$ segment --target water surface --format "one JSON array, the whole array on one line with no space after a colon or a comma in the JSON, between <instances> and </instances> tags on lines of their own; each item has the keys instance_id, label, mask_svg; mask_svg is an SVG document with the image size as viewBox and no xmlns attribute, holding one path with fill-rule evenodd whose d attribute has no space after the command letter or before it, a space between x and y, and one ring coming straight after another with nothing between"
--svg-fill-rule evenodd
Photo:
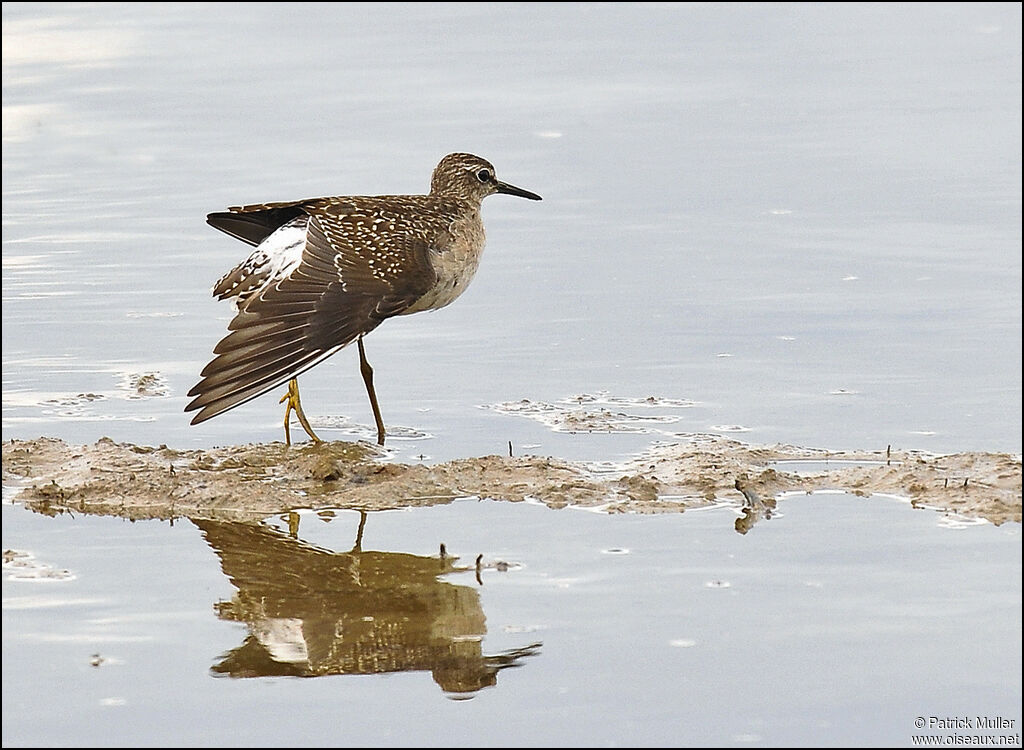
<instances>
[{"instance_id":1,"label":"water surface","mask_svg":"<svg viewBox=\"0 0 1024 750\"><path fill-rule=\"evenodd\" d=\"M433 436L408 449L437 458L501 451L510 439L558 455L632 452L644 437L582 443L479 408L521 398L550 402L603 390L620 397L690 399L682 431L729 431L750 442L783 442L838 449L896 446L940 451L1021 449L1021 182L1020 7L1012 5L836 6L427 5L265 8L239 15L231 5L93 6L10 4L4 5L3 308L4 436L54 434L82 442L104 437L183 447L279 439L281 414L274 393L194 429L180 411L231 314L208 290L249 249L205 225L205 213L237 204L332 194L422 192L440 156L459 149L493 160L501 177L545 196L540 204L497 195L484 204L490 240L479 274L463 298L441 312L388 321L366 341L386 422ZM344 351L302 378L304 400L315 419L371 422L354 352ZM163 398L130 400L123 378L152 371L167 381ZM53 405L81 393L103 397L72 411Z\"/></svg>"},{"instance_id":2,"label":"water surface","mask_svg":"<svg viewBox=\"0 0 1024 750\"><path fill-rule=\"evenodd\" d=\"M4 504L5 545L38 547L40 535L49 540L39 562L69 573L65 580L4 578L5 744L387 745L836 745L911 744L916 716L940 713L1020 717L1020 575L1020 525L953 527L902 502L834 494L785 498L774 516L737 535L738 510L728 507L649 517L471 500L438 507L366 514L361 538L359 512L299 513L293 539L286 519L272 519L262 527L215 522L131 523L106 517L47 518ZM458 558L441 577L440 544Z\"/></svg>"},{"instance_id":3,"label":"water surface","mask_svg":"<svg viewBox=\"0 0 1024 750\"><path fill-rule=\"evenodd\" d=\"M387 322L366 341L394 457L405 462L520 452L611 462L687 432L839 450L1021 451L1021 14L1020 5L322 4L83 5L3 4L3 438L115 439L184 449L280 440L282 412L273 393L195 428L181 410L231 315L208 291L249 249L204 225L204 215L231 205L337 194L421 193L443 154L468 150L492 160L501 178L543 195L541 204L496 195L483 208L490 241L474 285L450 309ZM65 515L49 518L4 503L3 545L51 572L43 580L4 576L4 745L449 745L910 744L915 716L1003 715L1020 722L1020 525L948 527L940 515L888 500L817 496L780 501L780 514L737 535L735 503L701 513L619 517L478 501L368 517L359 555L352 555L360 514L340 511L330 524L303 513L295 539L281 519L235 532L265 534L255 576L228 566L231 530ZM397 669L353 675L358 633L373 641L389 618L339 606L351 596L309 589L257 616L252 602L278 591L269 572L350 571L356 560L412 568L425 610L412 649L370 662ZM372 423L354 352L346 350L301 378L304 405L325 438L370 438ZM623 411L622 429L598 433L564 430L514 407L524 401ZM432 575L442 541L470 569ZM476 554L511 567L474 569ZM459 668L430 660L448 648Z\"/></svg>"}]
</instances>

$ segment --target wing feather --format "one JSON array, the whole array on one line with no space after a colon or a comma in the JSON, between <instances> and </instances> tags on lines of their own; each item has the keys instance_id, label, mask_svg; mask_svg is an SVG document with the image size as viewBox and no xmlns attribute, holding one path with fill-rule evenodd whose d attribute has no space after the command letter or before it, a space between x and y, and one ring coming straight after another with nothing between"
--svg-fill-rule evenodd
<instances>
[{"instance_id":1,"label":"wing feather","mask_svg":"<svg viewBox=\"0 0 1024 750\"><path fill-rule=\"evenodd\" d=\"M247 295L229 326L229 333L214 347L215 358L202 370L201 379L187 394L194 397L185 410L198 412L191 421L194 425L242 404L291 379L379 325L385 319L406 310L435 284L436 278L429 259L430 244L421 232L392 232L382 250L363 229L367 224L367 216L339 210L322 199L320 203L302 207L309 215L301 261L281 278L268 279L262 288ZM268 204L278 217L289 214L295 204ZM223 225L217 227L238 236ZM386 276L379 270L388 267Z\"/></svg>"}]
</instances>

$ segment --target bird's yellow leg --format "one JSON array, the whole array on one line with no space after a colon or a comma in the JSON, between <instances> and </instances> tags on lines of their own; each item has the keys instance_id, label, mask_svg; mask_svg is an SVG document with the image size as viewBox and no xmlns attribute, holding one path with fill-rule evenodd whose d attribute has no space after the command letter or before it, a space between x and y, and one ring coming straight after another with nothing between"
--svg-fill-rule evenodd
<instances>
[{"instance_id":1,"label":"bird's yellow leg","mask_svg":"<svg viewBox=\"0 0 1024 750\"><path fill-rule=\"evenodd\" d=\"M298 388L297 379L293 378L289 381L288 388L288 392L280 399L280 403L287 402L284 420L284 426L286 438L286 444L291 446L290 435L290 413L294 410L302 427L312 440L313 442L318 444L323 442L313 431L305 415L301 405Z\"/></svg>"}]
</instances>

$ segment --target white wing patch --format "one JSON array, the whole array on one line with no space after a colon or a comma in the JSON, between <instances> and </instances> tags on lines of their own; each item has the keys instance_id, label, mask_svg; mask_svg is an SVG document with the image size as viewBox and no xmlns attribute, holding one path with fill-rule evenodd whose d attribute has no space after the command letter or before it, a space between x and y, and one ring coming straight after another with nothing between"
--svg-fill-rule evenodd
<instances>
[{"instance_id":1,"label":"white wing patch","mask_svg":"<svg viewBox=\"0 0 1024 750\"><path fill-rule=\"evenodd\" d=\"M281 227L264 240L257 248L256 253L262 252L267 257L268 277L268 283L276 282L288 277L300 263L306 242L308 217L303 216L301 220L301 225L292 222Z\"/></svg>"},{"instance_id":2,"label":"white wing patch","mask_svg":"<svg viewBox=\"0 0 1024 750\"><path fill-rule=\"evenodd\" d=\"M226 274L214 286L215 293L228 279L231 283L230 288L223 292L224 296L234 297L236 307L244 305L246 301L268 287L285 279L300 265L306 242L306 235L309 216L302 216L280 227L260 243L247 259Z\"/></svg>"}]
</instances>

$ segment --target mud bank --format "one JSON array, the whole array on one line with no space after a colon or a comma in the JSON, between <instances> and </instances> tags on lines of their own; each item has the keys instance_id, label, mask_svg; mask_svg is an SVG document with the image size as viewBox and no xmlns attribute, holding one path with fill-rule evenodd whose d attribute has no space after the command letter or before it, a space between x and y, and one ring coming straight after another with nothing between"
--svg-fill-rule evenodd
<instances>
[{"instance_id":1,"label":"mud bank","mask_svg":"<svg viewBox=\"0 0 1024 750\"><path fill-rule=\"evenodd\" d=\"M733 502L748 508L772 508L782 493L837 489L864 496L880 493L907 497L913 505L1001 523L1021 520L1021 457L987 453L933 455L915 452L831 452L783 445L753 446L712 435L694 435L674 443L658 445L633 460L617 464L585 464L538 456L465 458L435 465L394 463L370 443L332 442L288 448L280 443L241 445L202 450L177 450L120 443L104 438L92 445L74 446L57 439L12 440L2 443L3 483L25 487L18 500L41 513L76 511L136 519L185 517L221 520L252 520L296 508L343 508L375 510L446 503L458 497L479 497L516 502L530 497L556 509L570 505L640 513L677 512L715 502Z\"/></svg>"}]
</instances>

